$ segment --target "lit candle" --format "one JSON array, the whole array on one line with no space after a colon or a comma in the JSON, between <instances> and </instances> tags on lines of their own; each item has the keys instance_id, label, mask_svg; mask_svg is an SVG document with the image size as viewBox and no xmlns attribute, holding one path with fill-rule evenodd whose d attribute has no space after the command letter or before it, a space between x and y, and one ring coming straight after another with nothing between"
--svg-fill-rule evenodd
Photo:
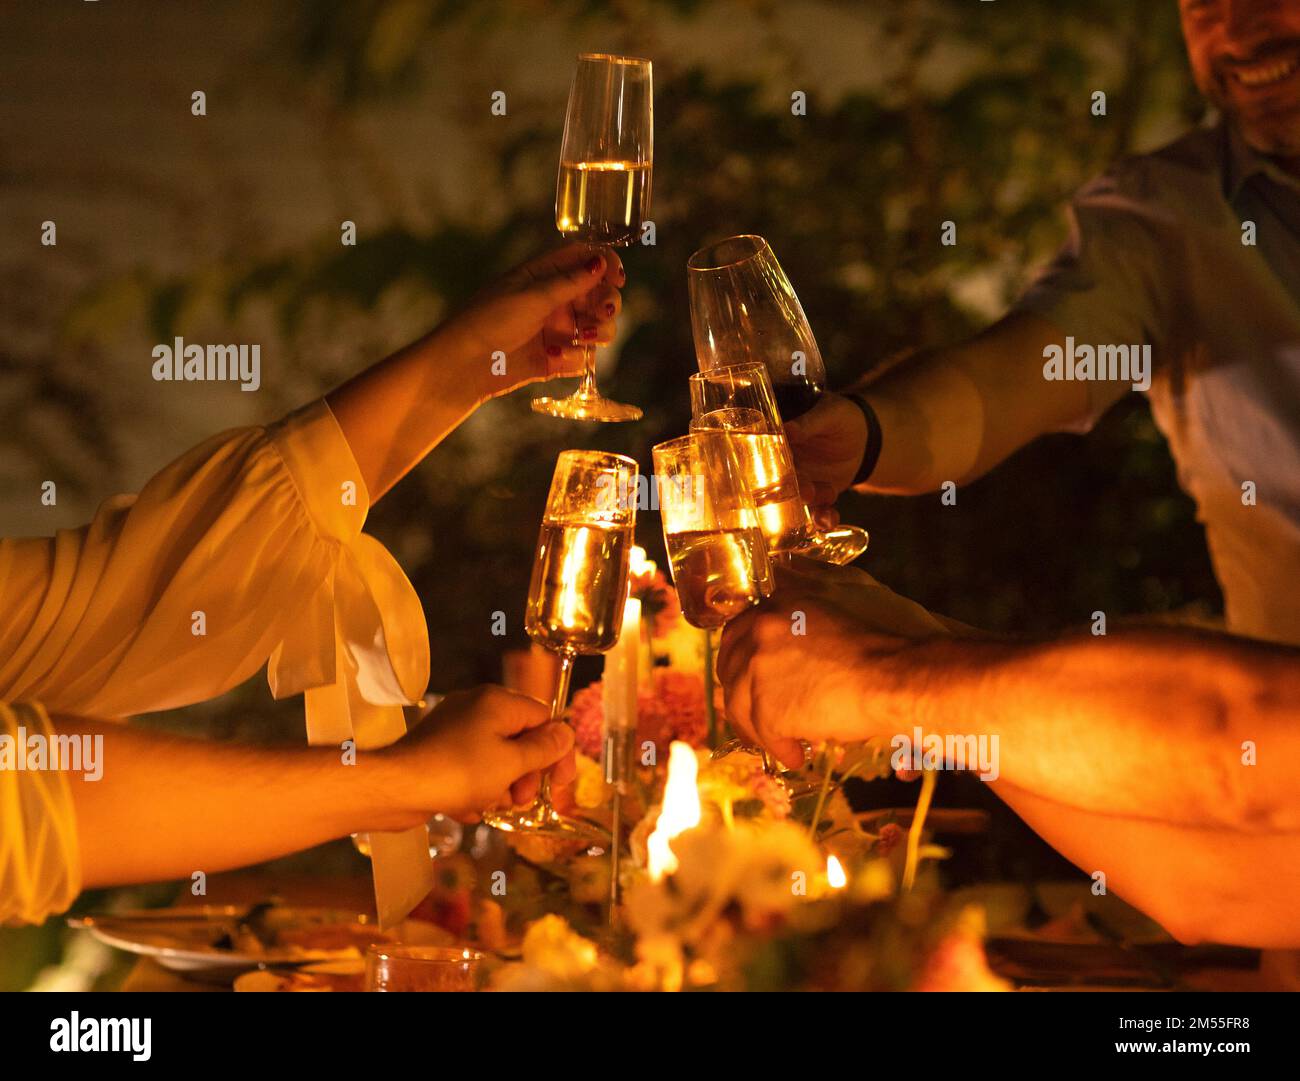
<instances>
[{"instance_id":1,"label":"lit candle","mask_svg":"<svg viewBox=\"0 0 1300 1081\"><path fill-rule=\"evenodd\" d=\"M637 678L638 686L643 690L650 690L653 686L652 676L654 665L652 634L653 628L646 625L647 614L642 612L642 622L638 637L638 671ZM657 567L655 562L646 558L646 551L641 546L634 546L630 555L630 566L631 588L634 593L649 588L653 583Z\"/></svg>"},{"instance_id":2,"label":"lit candle","mask_svg":"<svg viewBox=\"0 0 1300 1081\"><path fill-rule=\"evenodd\" d=\"M698 826L702 819L702 809L697 786L698 763L694 749L684 741L674 741L670 746L670 755L661 811L654 830L647 840L647 869L651 880L656 882L677 870L678 861L670 846L670 842L679 835Z\"/></svg>"},{"instance_id":3,"label":"lit candle","mask_svg":"<svg viewBox=\"0 0 1300 1081\"><path fill-rule=\"evenodd\" d=\"M633 546L629 561L630 575L633 580L652 578L657 568L656 563L652 560L647 559L645 549L639 546Z\"/></svg>"},{"instance_id":4,"label":"lit candle","mask_svg":"<svg viewBox=\"0 0 1300 1081\"><path fill-rule=\"evenodd\" d=\"M614 926L619 901L620 879L619 865L621 845L621 799L631 775L631 756L637 721L638 669L641 635L641 601L631 596L625 602L619 639L604 657L602 698L603 712L603 773L605 782L614 786L611 808L609 923Z\"/></svg>"},{"instance_id":5,"label":"lit candle","mask_svg":"<svg viewBox=\"0 0 1300 1081\"><path fill-rule=\"evenodd\" d=\"M641 601L630 597L625 603L622 626L618 642L605 654L602 699L606 733L634 731L637 723L637 697L641 628Z\"/></svg>"}]
</instances>

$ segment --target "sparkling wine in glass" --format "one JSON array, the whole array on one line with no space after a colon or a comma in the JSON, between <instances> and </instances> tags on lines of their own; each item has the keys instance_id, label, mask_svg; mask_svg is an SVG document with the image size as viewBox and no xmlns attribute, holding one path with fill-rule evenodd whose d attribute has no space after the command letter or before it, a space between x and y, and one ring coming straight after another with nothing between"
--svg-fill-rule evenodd
<instances>
[{"instance_id":1,"label":"sparkling wine in glass","mask_svg":"<svg viewBox=\"0 0 1300 1081\"><path fill-rule=\"evenodd\" d=\"M564 238L587 243L594 248L629 245L639 234L650 203L653 155L652 65L647 59L601 54L581 54L578 59L570 91L557 181L556 226ZM608 422L634 420L643 416L640 408L602 397L595 381L595 346L575 340L585 354L582 380L574 394L563 398L540 397L533 400L532 409L557 417Z\"/></svg>"},{"instance_id":2,"label":"sparkling wine in glass","mask_svg":"<svg viewBox=\"0 0 1300 1081\"><path fill-rule=\"evenodd\" d=\"M727 435L717 431L700 431L653 447L656 486L666 546L683 616L691 625L708 630L716 629L773 593L773 575L756 510Z\"/></svg>"},{"instance_id":3,"label":"sparkling wine in glass","mask_svg":"<svg viewBox=\"0 0 1300 1081\"><path fill-rule=\"evenodd\" d=\"M693 417L690 436L654 447L656 483L666 544L684 618L697 627L714 630L772 594L775 582L767 550L772 543L796 546L805 541L810 527L807 510L801 500L765 366L753 363L690 377ZM763 769L776 783L788 788L774 760L761 748L747 748L761 757ZM728 750L741 746L733 740Z\"/></svg>"},{"instance_id":4,"label":"sparkling wine in glass","mask_svg":"<svg viewBox=\"0 0 1300 1081\"><path fill-rule=\"evenodd\" d=\"M603 452L572 450L559 454L537 545L525 619L526 631L532 639L560 656L560 669L551 709L551 720L560 719L564 712L573 662L578 655L604 653L616 643L622 626L635 521L637 463L632 458ZM483 821L506 832L528 832L598 838L605 834L597 825L562 815L550 804L550 774L544 772L538 797L526 808L485 812Z\"/></svg>"},{"instance_id":5,"label":"sparkling wine in glass","mask_svg":"<svg viewBox=\"0 0 1300 1081\"><path fill-rule=\"evenodd\" d=\"M714 431L725 433L733 449L744 484L749 490L769 552L776 556L807 552L815 528L800 494L793 461L766 366L756 362L716 368L690 376L691 432Z\"/></svg>"},{"instance_id":6,"label":"sparkling wine in glass","mask_svg":"<svg viewBox=\"0 0 1300 1081\"><path fill-rule=\"evenodd\" d=\"M746 235L732 237L698 250L688 261L688 288L697 358L701 373L744 363L759 363L768 368L780 417L790 421L811 409L826 388L825 368L815 337L792 286L767 242L760 236ZM829 563L847 564L867 550L869 537L865 530L850 525L820 530L811 524L799 553Z\"/></svg>"}]
</instances>

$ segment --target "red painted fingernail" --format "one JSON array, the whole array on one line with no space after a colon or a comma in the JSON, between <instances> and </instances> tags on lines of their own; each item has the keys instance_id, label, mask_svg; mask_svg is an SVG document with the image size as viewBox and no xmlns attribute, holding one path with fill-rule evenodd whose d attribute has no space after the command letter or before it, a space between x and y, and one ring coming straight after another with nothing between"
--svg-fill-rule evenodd
<instances>
[{"instance_id":1,"label":"red painted fingernail","mask_svg":"<svg viewBox=\"0 0 1300 1081\"><path fill-rule=\"evenodd\" d=\"M614 303L610 302L605 304L605 311L606 315L611 316L615 315L616 307Z\"/></svg>"},{"instance_id":2,"label":"red painted fingernail","mask_svg":"<svg viewBox=\"0 0 1300 1081\"><path fill-rule=\"evenodd\" d=\"M547 355L551 357L559 357L562 353L562 348L557 345L548 345L545 350Z\"/></svg>"},{"instance_id":3,"label":"red painted fingernail","mask_svg":"<svg viewBox=\"0 0 1300 1081\"><path fill-rule=\"evenodd\" d=\"M598 331L596 327L592 326L582 328L581 334L582 340L592 340L597 337Z\"/></svg>"},{"instance_id":4,"label":"red painted fingernail","mask_svg":"<svg viewBox=\"0 0 1300 1081\"><path fill-rule=\"evenodd\" d=\"M618 277L620 284L625 283L626 279L626 274L624 268L620 267L618 270Z\"/></svg>"},{"instance_id":5,"label":"red painted fingernail","mask_svg":"<svg viewBox=\"0 0 1300 1081\"><path fill-rule=\"evenodd\" d=\"M599 256L594 256L584 265L589 273L596 274L602 269L603 263L603 259Z\"/></svg>"}]
</instances>

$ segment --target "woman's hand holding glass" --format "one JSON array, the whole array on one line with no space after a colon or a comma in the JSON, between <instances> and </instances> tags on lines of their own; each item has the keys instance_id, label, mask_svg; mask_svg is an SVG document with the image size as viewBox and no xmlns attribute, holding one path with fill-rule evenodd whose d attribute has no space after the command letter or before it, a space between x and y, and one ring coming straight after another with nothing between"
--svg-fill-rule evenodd
<instances>
[{"instance_id":1,"label":"woman's hand holding glass","mask_svg":"<svg viewBox=\"0 0 1300 1081\"><path fill-rule=\"evenodd\" d=\"M533 382L582 374L587 345L607 345L614 340L625 275L619 255L611 249L595 251L583 244L570 244L524 262L487 286L435 332L442 340L447 356L479 362L482 369L474 383L486 391L485 397L496 397ZM504 354L504 369L493 370L493 354Z\"/></svg>"}]
</instances>

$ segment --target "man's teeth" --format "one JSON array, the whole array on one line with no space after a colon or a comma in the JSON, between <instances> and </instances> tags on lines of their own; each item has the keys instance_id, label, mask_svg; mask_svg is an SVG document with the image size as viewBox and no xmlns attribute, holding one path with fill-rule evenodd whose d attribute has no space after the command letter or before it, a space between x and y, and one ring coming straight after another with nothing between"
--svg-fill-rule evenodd
<instances>
[{"instance_id":1,"label":"man's teeth","mask_svg":"<svg viewBox=\"0 0 1300 1081\"><path fill-rule=\"evenodd\" d=\"M1234 73L1236 79L1244 85L1253 87L1266 85L1277 82L1292 73L1300 63L1300 58L1293 58L1288 60L1251 68L1239 69Z\"/></svg>"}]
</instances>

